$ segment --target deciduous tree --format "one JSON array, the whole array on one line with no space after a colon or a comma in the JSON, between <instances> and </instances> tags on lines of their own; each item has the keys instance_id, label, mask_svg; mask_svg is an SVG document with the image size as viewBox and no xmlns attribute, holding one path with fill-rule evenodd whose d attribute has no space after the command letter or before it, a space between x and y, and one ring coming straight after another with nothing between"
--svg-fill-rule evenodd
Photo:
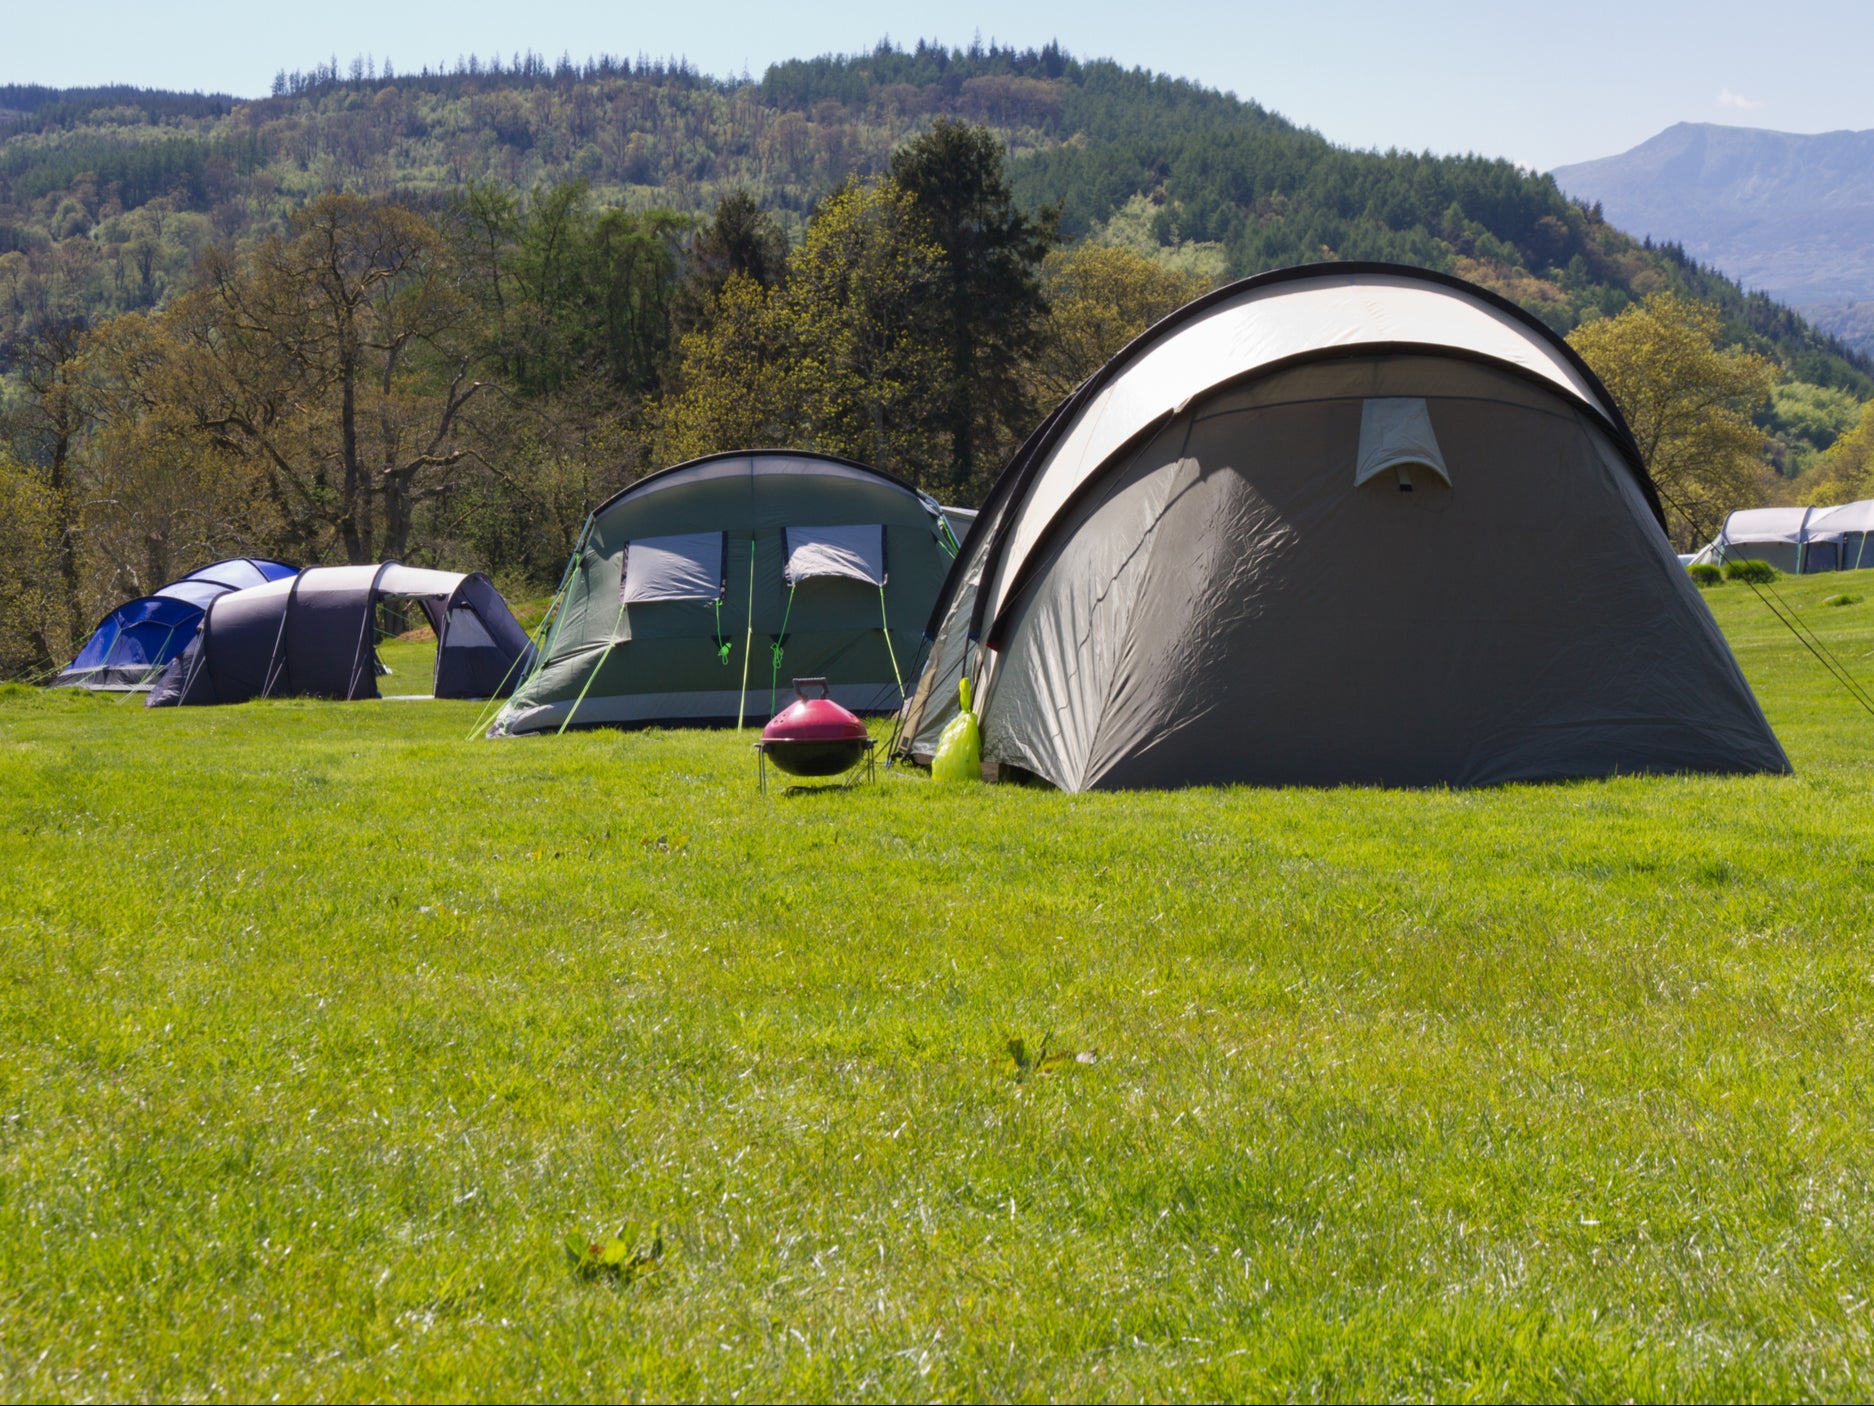
<instances>
[{"instance_id":1,"label":"deciduous tree","mask_svg":"<svg viewBox=\"0 0 1874 1406\"><path fill-rule=\"evenodd\" d=\"M1850 430L1836 439L1801 485L1804 501L1811 504L1829 504L1853 501L1874 497L1874 412L1864 406L1858 420Z\"/></svg>"},{"instance_id":2,"label":"deciduous tree","mask_svg":"<svg viewBox=\"0 0 1874 1406\"><path fill-rule=\"evenodd\" d=\"M937 298L944 275L941 253L909 198L888 179L868 184L851 182L819 207L803 243L788 260L786 280L771 292L739 273L727 279L704 324L684 338L677 392L666 403L663 416L666 457L675 459L718 450L762 445L818 449L888 468L935 489L946 480L945 443L938 421L947 382Z\"/></svg>"},{"instance_id":3,"label":"deciduous tree","mask_svg":"<svg viewBox=\"0 0 1874 1406\"><path fill-rule=\"evenodd\" d=\"M60 511L45 476L25 466L0 447L0 679L10 678L23 669L42 667L65 658L70 651L72 637L60 569Z\"/></svg>"},{"instance_id":4,"label":"deciduous tree","mask_svg":"<svg viewBox=\"0 0 1874 1406\"><path fill-rule=\"evenodd\" d=\"M282 520L269 493L267 469L258 459L231 454L200 431L187 405L176 402L170 370L177 350L142 314L128 314L101 325L86 340L84 353L98 421L76 456L84 488L86 579L93 606L146 593L210 560L237 555L274 555L282 550Z\"/></svg>"},{"instance_id":5,"label":"deciduous tree","mask_svg":"<svg viewBox=\"0 0 1874 1406\"><path fill-rule=\"evenodd\" d=\"M1049 408L1070 393L1122 347L1168 313L1210 290L1210 279L1174 270L1128 249L1084 243L1071 249L1051 251L1045 259L1041 276L1050 311L1045 328L1026 370L1030 393L1038 407Z\"/></svg>"},{"instance_id":6,"label":"deciduous tree","mask_svg":"<svg viewBox=\"0 0 1874 1406\"><path fill-rule=\"evenodd\" d=\"M1664 291L1617 315L1582 325L1568 339L1605 383L1633 431L1648 471L1660 491L1674 539L1686 549L1709 537L1730 511L1763 502L1770 473L1763 459L1765 437L1750 417L1767 399L1780 371L1773 361L1737 348L1722 348L1723 324L1720 309Z\"/></svg>"},{"instance_id":7,"label":"deciduous tree","mask_svg":"<svg viewBox=\"0 0 1874 1406\"><path fill-rule=\"evenodd\" d=\"M469 453L462 412L488 384L472 375L472 304L455 286L446 248L436 228L410 209L348 195L328 195L295 212L286 238L271 238L241 258L218 252L205 256L202 282L165 314L163 330L172 350L156 394L191 417L195 428L227 452L261 461L275 478L281 508L311 556L334 543L351 563L404 554L411 540L414 506L438 472L459 464Z\"/></svg>"},{"instance_id":8,"label":"deciduous tree","mask_svg":"<svg viewBox=\"0 0 1874 1406\"><path fill-rule=\"evenodd\" d=\"M17 361L17 372L25 394L11 410L10 436L24 442L35 461L43 464L45 500L53 520L59 600L68 633L76 637L85 625L80 583L82 498L75 477L74 454L95 415L96 397L81 354L86 333L82 321L73 316L47 316L30 326Z\"/></svg>"},{"instance_id":9,"label":"deciduous tree","mask_svg":"<svg viewBox=\"0 0 1874 1406\"><path fill-rule=\"evenodd\" d=\"M934 489L944 477L940 429L950 392L942 343L944 330L940 299L946 275L943 257L913 201L893 180L851 182L821 205L775 299L779 320L777 336L787 370L790 406L804 443L898 472Z\"/></svg>"}]
</instances>

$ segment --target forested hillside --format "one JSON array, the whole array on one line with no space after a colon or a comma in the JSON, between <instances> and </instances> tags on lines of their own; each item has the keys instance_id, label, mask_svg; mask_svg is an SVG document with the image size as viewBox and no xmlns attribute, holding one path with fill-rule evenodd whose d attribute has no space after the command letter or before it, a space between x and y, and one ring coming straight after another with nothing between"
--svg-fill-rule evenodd
<instances>
[{"instance_id":1,"label":"forested hillside","mask_svg":"<svg viewBox=\"0 0 1874 1406\"><path fill-rule=\"evenodd\" d=\"M666 63L468 60L456 72L404 74L358 63L278 76L272 96L253 101L123 89L0 88L0 338L15 334L21 317L61 303L93 315L156 305L186 277L201 250L277 228L286 209L322 190L438 196L482 180L522 190L582 178L600 203L701 215L730 190L748 190L795 238L813 205L850 175L882 172L894 147L941 115L989 125L1008 145L1017 200L1059 205L1061 231L1071 239L1111 224L1229 275L1328 258L1388 258L1454 272L1507 292L1560 330L1667 286L1721 304L1738 338L1757 337L1800 379L1870 393L1866 366L1765 298L1750 298L1668 246L1637 244L1562 195L1551 180L1495 159L1345 151L1251 102L1107 61L1079 61L1058 50L949 49L920 46L775 65L758 81L720 82Z\"/></svg>"},{"instance_id":2,"label":"forested hillside","mask_svg":"<svg viewBox=\"0 0 1874 1406\"><path fill-rule=\"evenodd\" d=\"M1036 419L1126 339L1223 278L1318 259L1388 259L1448 271L1500 290L1565 334L1670 292L1709 309L1687 324L1733 348L1774 392L1734 408L1770 433L1729 481L1751 501L1782 491L1856 422L1874 387L1869 364L1766 298L1746 295L1675 248L1634 241L1542 177L1495 159L1345 151L1257 105L1178 80L1060 52L920 46L776 65L758 80L715 81L677 64L518 58L408 74L365 62L278 75L269 97L0 87L0 661L56 657L100 606L219 553L260 552L301 560L404 558L489 569L510 586L549 585L591 504L644 471L688 454L760 442L826 449L879 463L952 500L972 500Z\"/></svg>"}]
</instances>

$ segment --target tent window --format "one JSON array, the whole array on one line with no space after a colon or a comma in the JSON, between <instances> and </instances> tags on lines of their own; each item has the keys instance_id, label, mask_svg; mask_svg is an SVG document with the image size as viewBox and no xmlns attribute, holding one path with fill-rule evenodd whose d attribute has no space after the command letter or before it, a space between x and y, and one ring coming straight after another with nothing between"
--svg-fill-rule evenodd
<instances>
[{"instance_id":1,"label":"tent window","mask_svg":"<svg viewBox=\"0 0 1874 1406\"><path fill-rule=\"evenodd\" d=\"M1436 474L1449 487L1452 482L1436 439L1425 400L1414 397L1369 398L1363 402L1359 449L1354 482L1357 487L1390 470L1396 474L1400 490L1411 491L1410 470L1417 466Z\"/></svg>"},{"instance_id":2,"label":"tent window","mask_svg":"<svg viewBox=\"0 0 1874 1406\"><path fill-rule=\"evenodd\" d=\"M883 525L820 527L787 527L782 530L785 555L784 580L790 588L812 578L847 578L882 588L887 580Z\"/></svg>"},{"instance_id":3,"label":"tent window","mask_svg":"<svg viewBox=\"0 0 1874 1406\"><path fill-rule=\"evenodd\" d=\"M473 609L465 604L459 604L448 611L446 629L447 641L451 647L470 648L495 648L495 642Z\"/></svg>"},{"instance_id":4,"label":"tent window","mask_svg":"<svg viewBox=\"0 0 1874 1406\"><path fill-rule=\"evenodd\" d=\"M621 599L623 604L690 601L715 602L723 597L726 586L725 569L726 533L711 532L636 539L628 543L626 567Z\"/></svg>"}]
</instances>

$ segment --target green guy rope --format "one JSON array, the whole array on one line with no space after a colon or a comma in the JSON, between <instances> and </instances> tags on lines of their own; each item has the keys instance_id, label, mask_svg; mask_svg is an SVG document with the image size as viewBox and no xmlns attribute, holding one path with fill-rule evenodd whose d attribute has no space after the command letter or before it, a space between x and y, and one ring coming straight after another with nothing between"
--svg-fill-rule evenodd
<instances>
[{"instance_id":1,"label":"green guy rope","mask_svg":"<svg viewBox=\"0 0 1874 1406\"><path fill-rule=\"evenodd\" d=\"M881 605L882 631L894 672L895 679L901 700L901 706L905 699L902 678L890 637L888 613L886 607L884 588L880 585L879 594Z\"/></svg>"},{"instance_id":2,"label":"green guy rope","mask_svg":"<svg viewBox=\"0 0 1874 1406\"><path fill-rule=\"evenodd\" d=\"M503 693L526 652L522 650L510 664L494 693L491 703L499 705L503 702ZM479 730L483 725L482 721L486 708L478 711L476 729ZM467 740L473 740L476 732L472 731ZM438 641L439 657L441 646L440 635Z\"/></svg>"},{"instance_id":3,"label":"green guy rope","mask_svg":"<svg viewBox=\"0 0 1874 1406\"><path fill-rule=\"evenodd\" d=\"M754 596L755 539L752 533L749 542L749 558L748 618L740 703L738 705L738 733L742 730L744 724L749 662L752 651L752 623Z\"/></svg>"},{"instance_id":4,"label":"green guy rope","mask_svg":"<svg viewBox=\"0 0 1874 1406\"><path fill-rule=\"evenodd\" d=\"M720 595L714 603L715 632L716 646L719 664L726 667L729 663L732 652L732 644L723 635L721 624L721 609L722 601Z\"/></svg>"},{"instance_id":5,"label":"green guy rope","mask_svg":"<svg viewBox=\"0 0 1874 1406\"><path fill-rule=\"evenodd\" d=\"M798 583L790 587L781 628L771 649L771 692L770 717L774 715L776 707L779 669L784 657L784 645L788 620L791 618L791 606Z\"/></svg>"},{"instance_id":6,"label":"green guy rope","mask_svg":"<svg viewBox=\"0 0 1874 1406\"><path fill-rule=\"evenodd\" d=\"M513 694L520 692L538 671L544 655L543 642L546 638L550 621L556 624L555 613L563 602L557 593L529 641L532 658L527 674L514 684ZM510 666L495 694L477 713L476 720L464 741L472 741L490 725L512 696L503 697L503 692L514 670L529 652L524 650Z\"/></svg>"},{"instance_id":7,"label":"green guy rope","mask_svg":"<svg viewBox=\"0 0 1874 1406\"><path fill-rule=\"evenodd\" d=\"M109 667L109 659L122 632L122 627L113 622L113 631L110 641L102 655L103 663L81 672L80 678L87 678ZM52 677L62 671L59 666L54 665L45 677Z\"/></svg>"}]
</instances>

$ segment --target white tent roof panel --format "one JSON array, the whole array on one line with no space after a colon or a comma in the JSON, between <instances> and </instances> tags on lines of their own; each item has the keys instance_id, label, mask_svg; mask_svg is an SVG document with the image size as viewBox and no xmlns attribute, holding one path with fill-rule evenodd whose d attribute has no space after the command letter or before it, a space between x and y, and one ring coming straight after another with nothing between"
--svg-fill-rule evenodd
<instances>
[{"instance_id":1,"label":"white tent roof panel","mask_svg":"<svg viewBox=\"0 0 1874 1406\"><path fill-rule=\"evenodd\" d=\"M1874 531L1874 500L1864 500L1837 506L1815 508L1805 529L1809 540L1832 539L1850 533L1865 533Z\"/></svg>"},{"instance_id":2,"label":"white tent roof panel","mask_svg":"<svg viewBox=\"0 0 1874 1406\"><path fill-rule=\"evenodd\" d=\"M1105 386L1060 435L1043 470L1030 488L990 595L988 619L1000 609L1006 586L1038 538L1082 481L1154 419L1217 385L1292 357L1329 348L1392 343L1429 345L1493 358L1541 378L1603 415L1609 412L1600 395L1560 349L1511 313L1459 288L1403 274L1365 272L1258 286L1201 313L1148 345Z\"/></svg>"},{"instance_id":3,"label":"white tent roof panel","mask_svg":"<svg viewBox=\"0 0 1874 1406\"><path fill-rule=\"evenodd\" d=\"M1728 516L1720 534L1720 542L1726 544L1753 542L1760 543L1778 542L1796 544L1804 540L1804 527L1814 509L1799 507L1774 507L1734 511Z\"/></svg>"},{"instance_id":4,"label":"white tent roof panel","mask_svg":"<svg viewBox=\"0 0 1874 1406\"><path fill-rule=\"evenodd\" d=\"M379 595L409 598L449 599L464 579L464 574L407 566L400 563L387 563L376 580Z\"/></svg>"}]
</instances>

